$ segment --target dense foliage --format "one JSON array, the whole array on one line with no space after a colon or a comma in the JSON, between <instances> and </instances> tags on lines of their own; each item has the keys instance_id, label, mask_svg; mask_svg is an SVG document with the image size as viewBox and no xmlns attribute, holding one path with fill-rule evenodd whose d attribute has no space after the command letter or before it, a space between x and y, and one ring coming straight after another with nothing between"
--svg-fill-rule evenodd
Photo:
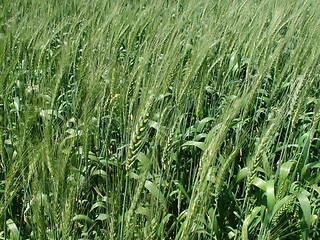
<instances>
[{"instance_id":1,"label":"dense foliage","mask_svg":"<svg viewBox=\"0 0 320 240\"><path fill-rule=\"evenodd\" d=\"M99 0L0 0L0 239L222 239L273 239L320 239L320 123L320 50L320 6L317 0L278 1L258 0L206 0L202 1L126 0L105 1Z\"/></svg>"}]
</instances>

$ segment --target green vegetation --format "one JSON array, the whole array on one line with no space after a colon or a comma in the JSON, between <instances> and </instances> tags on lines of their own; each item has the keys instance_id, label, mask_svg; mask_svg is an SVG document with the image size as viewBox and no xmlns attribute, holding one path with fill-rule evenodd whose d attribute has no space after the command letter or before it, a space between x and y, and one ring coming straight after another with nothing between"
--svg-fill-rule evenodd
<instances>
[{"instance_id":1,"label":"green vegetation","mask_svg":"<svg viewBox=\"0 0 320 240\"><path fill-rule=\"evenodd\" d=\"M320 6L317 0L296 1L238 0L116 1L86 0L0 0L0 239L61 239L65 240L78 239L193 239L276 240L280 239L303 240L320 239L320 71Z\"/></svg>"}]
</instances>

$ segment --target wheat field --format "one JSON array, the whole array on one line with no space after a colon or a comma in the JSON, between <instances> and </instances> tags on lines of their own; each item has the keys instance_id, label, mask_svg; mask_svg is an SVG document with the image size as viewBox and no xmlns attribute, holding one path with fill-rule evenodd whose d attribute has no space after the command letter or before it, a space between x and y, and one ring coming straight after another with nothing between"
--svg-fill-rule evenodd
<instances>
[{"instance_id":1,"label":"wheat field","mask_svg":"<svg viewBox=\"0 0 320 240\"><path fill-rule=\"evenodd\" d=\"M320 240L320 71L320 6L317 0L224 0L157 0L91 0L0 0L0 239L21 240L42 240L103 239L118 240L143 239L194 240L199 239L228 240Z\"/></svg>"}]
</instances>

